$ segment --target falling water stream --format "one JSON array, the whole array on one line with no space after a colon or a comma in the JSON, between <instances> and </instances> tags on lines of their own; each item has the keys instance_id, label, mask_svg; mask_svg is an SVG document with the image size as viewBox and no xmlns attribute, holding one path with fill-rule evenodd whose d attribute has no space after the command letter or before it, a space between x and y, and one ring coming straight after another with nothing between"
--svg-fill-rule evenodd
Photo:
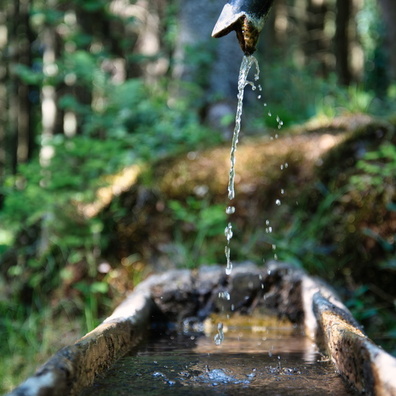
<instances>
[{"instance_id":1,"label":"falling water stream","mask_svg":"<svg viewBox=\"0 0 396 396\"><path fill-rule=\"evenodd\" d=\"M238 80L237 111L236 112L235 123L231 145L230 160L230 166L228 186L228 198L231 202L235 197L235 176L236 172L235 168L236 160L236 153L241 127L241 122L243 110L243 102L245 89L246 85L251 85L252 89L256 89L255 83L248 80L248 75L254 63L256 68L256 72L254 76L254 80L257 81L260 73L258 61L254 56L244 56L240 68ZM231 274L233 266L231 259L231 250L230 243L233 236L232 224L230 221L225 229L226 244L225 249L226 265L225 272L228 276ZM223 324L219 322L218 327L218 331L214 338L215 344L219 346L224 341ZM235 207L230 204L226 209L226 214L229 215L235 213ZM228 298L224 295L219 297Z\"/></svg>"},{"instance_id":2,"label":"falling water stream","mask_svg":"<svg viewBox=\"0 0 396 396\"><path fill-rule=\"evenodd\" d=\"M228 198L231 200L235 198L235 155L239 139L239 135L241 128L241 121L243 109L244 90L247 85L251 85L254 90L255 88L255 84L247 79L250 69L254 63L256 67L255 81L259 80L259 67L257 59L253 56L244 56L241 65L238 80L238 93L237 97L238 101L237 106L235 121L235 125L233 134L230 158L231 164L229 176L228 191Z\"/></svg>"},{"instance_id":3,"label":"falling water stream","mask_svg":"<svg viewBox=\"0 0 396 396\"><path fill-rule=\"evenodd\" d=\"M259 67L257 59L253 56L244 56L240 68L238 80L238 92L237 99L238 99L233 136L232 140L230 156L230 168L228 186L228 198L231 202L235 197L235 169L237 144L238 144L241 127L241 123L243 107L244 92L246 85L251 85L252 89L256 89L254 82L248 81L248 75L253 64L256 66L256 73L254 77L256 82L259 78ZM230 243L233 235L232 224L228 223L225 232L227 243L225 247L226 265L226 274L230 275L232 271L232 267ZM231 205L227 207L226 212L229 215L235 213L235 207Z\"/></svg>"}]
</instances>

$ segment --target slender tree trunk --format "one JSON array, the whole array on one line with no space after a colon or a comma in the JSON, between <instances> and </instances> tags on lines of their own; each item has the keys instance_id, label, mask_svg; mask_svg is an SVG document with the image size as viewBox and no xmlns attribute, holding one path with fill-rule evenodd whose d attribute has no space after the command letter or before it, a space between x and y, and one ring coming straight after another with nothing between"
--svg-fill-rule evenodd
<instances>
[{"instance_id":1,"label":"slender tree trunk","mask_svg":"<svg viewBox=\"0 0 396 396\"><path fill-rule=\"evenodd\" d=\"M7 150L6 147L6 130L8 121L7 118L7 108L6 104L8 99L7 96L7 83L8 79L7 66L7 60L4 55L8 42L7 43L8 34L4 34L0 39L0 182L1 184L6 173ZM7 17L8 9L5 7L4 9L0 9L0 27L3 31L8 32Z\"/></svg>"},{"instance_id":2,"label":"slender tree trunk","mask_svg":"<svg viewBox=\"0 0 396 396\"><path fill-rule=\"evenodd\" d=\"M335 22L336 28L334 40L334 50L336 57L336 70L340 84L348 85L361 79L363 73L364 59L363 51L358 36L356 20L356 15L363 4L362 0L336 0L336 15Z\"/></svg>"},{"instance_id":3,"label":"slender tree trunk","mask_svg":"<svg viewBox=\"0 0 396 396\"><path fill-rule=\"evenodd\" d=\"M319 66L319 69L322 76L326 75L328 72L328 68L326 59L326 55L328 51L328 41L325 34L325 19L328 8L326 2L323 0L308 0L306 7L306 37L304 45L305 49L305 54L307 59L316 61Z\"/></svg>"},{"instance_id":4,"label":"slender tree trunk","mask_svg":"<svg viewBox=\"0 0 396 396\"><path fill-rule=\"evenodd\" d=\"M390 74L392 79L396 79L396 0L379 0L379 3L386 26L386 43L387 51L389 55L389 64Z\"/></svg>"},{"instance_id":5,"label":"slender tree trunk","mask_svg":"<svg viewBox=\"0 0 396 396\"><path fill-rule=\"evenodd\" d=\"M336 0L336 29L334 42L335 46L336 62L336 70L340 83L344 85L349 85L352 80L352 75L350 57L350 42L349 25L352 13L352 0Z\"/></svg>"},{"instance_id":6,"label":"slender tree trunk","mask_svg":"<svg viewBox=\"0 0 396 396\"><path fill-rule=\"evenodd\" d=\"M8 146L9 160L13 172L15 172L19 163L27 162L31 158L34 147L33 104L32 106L32 87L15 74L15 69L18 65L22 65L28 68L32 68L32 49L34 40L34 36L30 26L30 15L31 0L27 0L21 1L17 0L11 5L9 14L10 18L8 31L10 37L9 42L10 60L7 66L8 92L9 99L8 104L8 122L6 144Z\"/></svg>"},{"instance_id":7,"label":"slender tree trunk","mask_svg":"<svg viewBox=\"0 0 396 396\"><path fill-rule=\"evenodd\" d=\"M19 139L17 155L18 155L18 162L26 162L31 159L34 146L34 126L33 122L34 118L33 109L32 98L31 98L33 87L25 82L21 81L19 88L19 105L18 128ZM34 39L34 35L30 25L30 16L31 0L25 0L21 2L21 15L20 26L24 32L24 37L20 43L19 63L30 69L32 68L32 50Z\"/></svg>"},{"instance_id":8,"label":"slender tree trunk","mask_svg":"<svg viewBox=\"0 0 396 396\"><path fill-rule=\"evenodd\" d=\"M8 17L9 27L8 31L9 35L9 46L10 57L7 66L8 94L7 108L8 112L7 119L7 133L6 142L8 154L8 162L12 172L15 173L17 168L18 126L17 122L18 118L18 84L16 76L12 74L12 67L18 63L18 53L16 49L18 46L18 38L17 34L18 30L18 24L20 16L20 4L19 0L17 0L10 6Z\"/></svg>"}]
</instances>

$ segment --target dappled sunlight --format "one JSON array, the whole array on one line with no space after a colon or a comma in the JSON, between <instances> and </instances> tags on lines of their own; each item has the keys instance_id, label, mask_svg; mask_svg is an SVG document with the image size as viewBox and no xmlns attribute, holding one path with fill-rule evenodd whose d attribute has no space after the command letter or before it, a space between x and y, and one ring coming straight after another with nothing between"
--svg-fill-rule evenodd
<instances>
[{"instance_id":1,"label":"dappled sunlight","mask_svg":"<svg viewBox=\"0 0 396 396\"><path fill-rule=\"evenodd\" d=\"M287 163L290 171L293 166L292 173L299 172L302 181L311 176L316 166L320 166L320 158L327 152L345 139L346 134L317 134L311 133L292 136L284 136L274 139L267 137L241 142L236 153L236 180L237 190L242 193L253 193L261 185L270 185L281 175L282 169L281 165ZM181 158L168 168L160 181L161 188L172 197L194 194L194 190L197 185L206 185L214 195L222 195L226 193L227 174L229 167L229 147L224 147L207 150L192 157Z\"/></svg>"},{"instance_id":2,"label":"dappled sunlight","mask_svg":"<svg viewBox=\"0 0 396 396\"><path fill-rule=\"evenodd\" d=\"M109 184L104 187L99 188L96 193L96 197L95 201L87 204L79 203L77 205L78 211L86 218L93 218L103 209L110 204L113 199L131 188L135 183L142 170L141 166L133 165L126 168L114 175L108 176L104 180Z\"/></svg>"}]
</instances>

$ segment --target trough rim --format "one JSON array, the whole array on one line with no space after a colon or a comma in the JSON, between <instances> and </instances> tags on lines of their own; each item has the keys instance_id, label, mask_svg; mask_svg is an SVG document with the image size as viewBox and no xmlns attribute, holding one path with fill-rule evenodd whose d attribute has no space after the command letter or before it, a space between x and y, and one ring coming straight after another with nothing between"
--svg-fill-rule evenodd
<instances>
[{"instance_id":1,"label":"trough rim","mask_svg":"<svg viewBox=\"0 0 396 396\"><path fill-rule=\"evenodd\" d=\"M64 347L56 353L30 377L6 396L74 396L93 383L97 375L106 371L117 360L134 347L138 345L147 333L151 318L161 302L162 297L154 290L159 289L162 294L166 285L166 293L178 293L182 290L189 293L199 279L206 277L212 283L209 287L215 288L216 281L227 279L229 285L246 275L258 276L264 283L276 276L282 287L287 288L285 295L297 293L303 315L298 317L306 335L314 341L322 351L328 355L339 373L349 385L359 393L378 396L396 396L396 359L383 350L370 340L331 287L319 279L310 276L303 270L284 263L272 262L262 268L250 263L246 263L235 267L231 275L226 277L222 266L203 267L198 270L173 270L160 274L153 274L138 285L114 311L111 315L93 330L71 345ZM281 301L279 307L279 314L287 316L288 301ZM211 279L212 275L211 271L218 276ZM209 270L209 275L204 273Z\"/></svg>"}]
</instances>

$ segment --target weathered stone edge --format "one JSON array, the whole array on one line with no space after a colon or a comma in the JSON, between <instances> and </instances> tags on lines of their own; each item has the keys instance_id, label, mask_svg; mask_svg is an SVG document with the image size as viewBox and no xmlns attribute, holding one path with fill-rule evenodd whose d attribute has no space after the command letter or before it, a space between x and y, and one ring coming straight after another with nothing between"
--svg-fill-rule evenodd
<instances>
[{"instance_id":1,"label":"weathered stone edge","mask_svg":"<svg viewBox=\"0 0 396 396\"><path fill-rule=\"evenodd\" d=\"M92 384L95 376L107 369L120 357L139 343L148 325L154 303L147 288L141 287L133 293L115 310L113 314L100 325L75 343L60 350L38 369L36 373L11 392L7 396L59 396L76 395L82 388Z\"/></svg>"},{"instance_id":2,"label":"weathered stone edge","mask_svg":"<svg viewBox=\"0 0 396 396\"><path fill-rule=\"evenodd\" d=\"M319 325L317 330L316 339L318 344L324 345L336 368L341 375L358 391L363 394L379 396L396 396L396 359L384 351L376 345L362 332L349 312L339 308L333 304L319 292L314 294L312 301L313 309Z\"/></svg>"}]
</instances>

